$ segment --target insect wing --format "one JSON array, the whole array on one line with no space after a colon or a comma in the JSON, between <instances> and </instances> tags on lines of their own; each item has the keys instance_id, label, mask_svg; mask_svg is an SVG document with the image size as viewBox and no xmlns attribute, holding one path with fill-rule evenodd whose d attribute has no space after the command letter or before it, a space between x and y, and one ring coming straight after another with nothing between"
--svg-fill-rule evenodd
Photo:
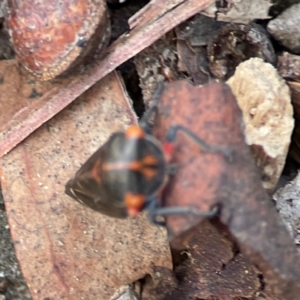
<instances>
[{"instance_id":1,"label":"insect wing","mask_svg":"<svg viewBox=\"0 0 300 300\"><path fill-rule=\"evenodd\" d=\"M94 210L106 215L117 218L125 218L127 214L124 202L115 195L113 190L109 187L110 183L107 174L103 170L103 165L110 156L111 154L113 144L117 141L122 141L123 133L116 133L110 137L110 139L95 152L78 171L73 179L69 180L65 188L65 193L78 202ZM118 187L114 189L117 191Z\"/></svg>"}]
</instances>

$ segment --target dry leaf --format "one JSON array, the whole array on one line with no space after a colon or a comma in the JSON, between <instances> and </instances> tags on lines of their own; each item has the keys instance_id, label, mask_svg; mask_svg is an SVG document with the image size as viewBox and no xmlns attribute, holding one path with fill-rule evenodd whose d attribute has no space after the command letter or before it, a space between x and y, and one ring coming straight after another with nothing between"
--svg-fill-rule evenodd
<instances>
[{"instance_id":1,"label":"dry leaf","mask_svg":"<svg viewBox=\"0 0 300 300\"><path fill-rule=\"evenodd\" d=\"M143 98L146 108L150 108L152 101L152 96L156 89L158 83L177 79L182 78L176 69L177 62L176 47L174 40L174 33L170 32L169 34L164 36L160 39L144 50L135 56L134 61L135 66L139 77L139 83L142 90Z\"/></svg>"},{"instance_id":2,"label":"dry leaf","mask_svg":"<svg viewBox=\"0 0 300 300\"><path fill-rule=\"evenodd\" d=\"M257 292L260 288L260 283L258 277L257 271L245 255L232 252L235 246L216 228L208 222L204 222L198 228L197 232L191 241L186 250L188 258L184 263L175 269L175 273L180 280L178 287L164 300L181 299L223 299L221 300L244 299L249 298Z\"/></svg>"},{"instance_id":3,"label":"dry leaf","mask_svg":"<svg viewBox=\"0 0 300 300\"><path fill-rule=\"evenodd\" d=\"M219 22L211 18L198 14L177 26L176 30L177 40L178 65L178 69L183 72L187 72L193 79L195 85L207 83L211 79L211 74L209 68L207 53L207 46L210 41L218 32L224 24L223 22Z\"/></svg>"},{"instance_id":4,"label":"dry leaf","mask_svg":"<svg viewBox=\"0 0 300 300\"><path fill-rule=\"evenodd\" d=\"M170 269L172 265L165 230L151 224L144 215L135 220L115 220L85 208L64 194L64 185L86 159L114 132L136 122L136 116L132 110L130 102L116 74L112 73L79 98L75 102L33 134L2 160L2 187L13 240L21 267L34 299L108 299L119 286L135 281L149 273L153 263Z\"/></svg>"},{"instance_id":5,"label":"dry leaf","mask_svg":"<svg viewBox=\"0 0 300 300\"><path fill-rule=\"evenodd\" d=\"M39 99L53 89L57 88L62 85L58 83L42 82L37 81L34 77L27 74L23 75L16 60L0 60L0 109L1 113L0 126L0 130L3 131L6 129L5 125L10 121L18 118L26 109L29 106L35 106ZM13 125L13 120L10 124Z\"/></svg>"},{"instance_id":6,"label":"dry leaf","mask_svg":"<svg viewBox=\"0 0 300 300\"><path fill-rule=\"evenodd\" d=\"M163 206L180 206L197 208L201 211L206 211L218 202L220 206L220 220L224 224L237 243L242 253L246 255L262 274L264 281L269 283L268 297L275 299L295 300L300 292L300 260L293 242L279 218L272 202L262 186L258 170L251 157L249 148L244 141L242 115L235 98L228 86L224 84L214 83L201 87L194 87L183 81L176 81L166 86L159 103L159 112L155 125L155 134L160 141L164 141L169 128L173 125L179 125L187 127L200 138L209 145L222 147L230 151L231 155L227 156L224 152L215 152L198 144L183 133L179 133L174 146L174 154L171 162L178 166L177 172L170 179L161 202ZM186 245L187 235L197 232L195 225L200 222L202 218L189 215L168 216L166 220L170 234L173 234L172 245L177 247Z\"/></svg>"}]
</instances>

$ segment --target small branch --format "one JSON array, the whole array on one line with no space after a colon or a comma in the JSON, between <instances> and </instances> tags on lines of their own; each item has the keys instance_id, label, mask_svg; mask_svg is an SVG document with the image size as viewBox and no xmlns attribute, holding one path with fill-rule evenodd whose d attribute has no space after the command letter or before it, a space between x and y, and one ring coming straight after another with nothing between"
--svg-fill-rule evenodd
<instances>
[{"instance_id":1,"label":"small branch","mask_svg":"<svg viewBox=\"0 0 300 300\"><path fill-rule=\"evenodd\" d=\"M166 11L165 6L154 5L160 1L155 0L149 3L145 10L150 16L155 9L155 14L159 16L156 20L150 19L146 16L139 16L140 20L136 20L133 30L129 33L122 36L111 45L107 50L102 60L95 66L83 74L78 76L63 88L58 89L55 94L51 96L45 96L38 101L34 105L30 106L21 113L22 117L20 121L15 125L16 121L14 118L2 128L0 135L0 158L7 153L34 131L58 113L98 81L117 67L150 45L167 32L196 13L206 8L213 0L195 0L185 1L179 0L167 2L168 10Z\"/></svg>"}]
</instances>

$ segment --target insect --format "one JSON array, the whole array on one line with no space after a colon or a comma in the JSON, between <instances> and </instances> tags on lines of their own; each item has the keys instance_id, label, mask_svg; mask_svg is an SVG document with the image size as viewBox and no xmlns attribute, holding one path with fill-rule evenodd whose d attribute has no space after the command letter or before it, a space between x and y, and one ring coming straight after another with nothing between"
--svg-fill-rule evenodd
<instances>
[{"instance_id":1,"label":"insect","mask_svg":"<svg viewBox=\"0 0 300 300\"><path fill-rule=\"evenodd\" d=\"M176 214L192 214L200 216L209 217L215 216L218 210L215 206L209 211L204 212L192 207L159 207L157 199L174 169L169 163L173 153L177 133L180 131L188 136L202 148L207 151L220 152L228 156L227 150L217 146L210 146L188 129L179 125L172 126L167 134L165 143L161 144L152 134L149 123L149 119L157 111L159 95L162 93L162 85L157 89L153 105L144 115L139 125L133 125L123 132L116 132L88 159L78 171L73 179L69 180L66 185L65 193L82 204L105 215L117 218L125 218L129 216L135 216L144 209L148 209L149 218L155 223L164 224L157 220L157 216L164 216Z\"/></svg>"}]
</instances>

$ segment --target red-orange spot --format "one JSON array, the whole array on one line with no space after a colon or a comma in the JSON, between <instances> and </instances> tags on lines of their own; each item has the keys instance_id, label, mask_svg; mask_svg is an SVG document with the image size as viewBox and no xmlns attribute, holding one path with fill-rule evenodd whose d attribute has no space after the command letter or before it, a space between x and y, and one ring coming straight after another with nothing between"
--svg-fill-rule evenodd
<instances>
[{"instance_id":1,"label":"red-orange spot","mask_svg":"<svg viewBox=\"0 0 300 300\"><path fill-rule=\"evenodd\" d=\"M137 161L131 162L129 166L130 170L136 171L139 172L149 180L155 176L157 172L156 169L155 169L152 167L157 166L157 161L155 157L150 155L146 156L140 161L142 162Z\"/></svg>"},{"instance_id":2,"label":"red-orange spot","mask_svg":"<svg viewBox=\"0 0 300 300\"><path fill-rule=\"evenodd\" d=\"M158 172L154 169L148 168L143 168L142 171L143 176L144 176L149 180L153 178L157 173Z\"/></svg>"},{"instance_id":3,"label":"red-orange spot","mask_svg":"<svg viewBox=\"0 0 300 300\"><path fill-rule=\"evenodd\" d=\"M127 208L127 212L129 216L136 216L143 208L145 202L145 198L144 195L140 194L136 194L128 193L125 196L125 204Z\"/></svg>"},{"instance_id":4,"label":"red-orange spot","mask_svg":"<svg viewBox=\"0 0 300 300\"><path fill-rule=\"evenodd\" d=\"M132 161L134 162L130 162L128 165L128 167L130 170L137 171L141 171L142 167L143 167L141 163L142 162L136 161Z\"/></svg>"},{"instance_id":5,"label":"red-orange spot","mask_svg":"<svg viewBox=\"0 0 300 300\"><path fill-rule=\"evenodd\" d=\"M101 163L100 159L97 159L97 160L94 165L92 171L92 175L94 179L97 183L100 183L101 181L101 179L99 175L99 168Z\"/></svg>"},{"instance_id":6,"label":"red-orange spot","mask_svg":"<svg viewBox=\"0 0 300 300\"><path fill-rule=\"evenodd\" d=\"M104 163L102 166L103 171L110 171L123 170L128 169L134 171L139 172L149 180L153 178L155 176L157 172L156 168L158 163L157 159L153 156L149 155L147 155L140 161L119 162L109 163Z\"/></svg>"},{"instance_id":7,"label":"red-orange spot","mask_svg":"<svg viewBox=\"0 0 300 300\"><path fill-rule=\"evenodd\" d=\"M174 147L173 143L169 142L167 142L163 144L163 149L165 156L166 161L168 162L170 161L173 154L174 148Z\"/></svg>"},{"instance_id":8,"label":"red-orange spot","mask_svg":"<svg viewBox=\"0 0 300 300\"><path fill-rule=\"evenodd\" d=\"M154 156L150 155L146 155L146 156L142 158L142 161L143 165L148 165L149 167L149 165L153 166L157 166L158 163L156 158Z\"/></svg>"},{"instance_id":9,"label":"red-orange spot","mask_svg":"<svg viewBox=\"0 0 300 300\"><path fill-rule=\"evenodd\" d=\"M144 137L145 136L145 132L140 127L136 125L134 125L130 126L126 131L125 134L127 138L132 139L140 139Z\"/></svg>"}]
</instances>

